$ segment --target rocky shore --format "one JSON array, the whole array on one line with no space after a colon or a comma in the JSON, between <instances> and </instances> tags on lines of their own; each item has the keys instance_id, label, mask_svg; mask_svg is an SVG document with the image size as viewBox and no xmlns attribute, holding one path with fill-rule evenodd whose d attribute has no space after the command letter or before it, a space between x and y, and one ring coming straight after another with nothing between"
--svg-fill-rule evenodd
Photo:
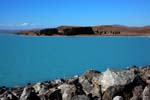
<instances>
[{"instance_id":1,"label":"rocky shore","mask_svg":"<svg viewBox=\"0 0 150 100\"><path fill-rule=\"evenodd\" d=\"M134 66L127 69L118 70L114 69L107 69L106 71L102 72L97 71L93 70L89 70L82 75L81 76L77 76L67 79L60 79L41 82L35 84L31 84L29 83L24 87L16 87L8 88L4 86L0 88L0 100L150 100L150 66L142 67L141 67Z\"/></svg>"}]
</instances>

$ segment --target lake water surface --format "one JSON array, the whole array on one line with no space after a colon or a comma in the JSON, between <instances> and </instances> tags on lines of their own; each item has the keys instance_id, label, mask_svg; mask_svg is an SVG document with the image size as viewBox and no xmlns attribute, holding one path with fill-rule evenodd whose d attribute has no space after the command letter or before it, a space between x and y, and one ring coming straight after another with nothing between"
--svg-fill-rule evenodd
<instances>
[{"instance_id":1,"label":"lake water surface","mask_svg":"<svg viewBox=\"0 0 150 100\"><path fill-rule=\"evenodd\" d=\"M150 37L90 37L92 36L86 37L41 37L19 36L7 34L0 34L0 86L4 85L7 86L25 85L28 82L36 82L45 80L49 80L59 78L64 78L73 76L79 74L79 75L89 69L93 69L97 70L102 71L109 67L114 68L125 68L132 65L136 65L143 66L150 63Z\"/></svg>"}]
</instances>

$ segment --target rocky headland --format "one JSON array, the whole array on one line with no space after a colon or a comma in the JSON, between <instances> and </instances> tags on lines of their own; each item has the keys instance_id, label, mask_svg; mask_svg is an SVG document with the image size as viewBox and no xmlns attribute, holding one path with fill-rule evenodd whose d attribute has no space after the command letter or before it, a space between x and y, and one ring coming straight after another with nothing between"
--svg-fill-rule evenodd
<instances>
[{"instance_id":1,"label":"rocky headland","mask_svg":"<svg viewBox=\"0 0 150 100\"><path fill-rule=\"evenodd\" d=\"M93 70L89 70L82 75L81 76L77 76L67 79L59 79L41 82L40 82L33 84L28 83L26 86L20 87L16 87L8 88L4 86L0 88L0 100L150 100L150 66L142 67L141 67L134 66L127 69L118 70L114 69L107 69L106 71L102 72L97 71Z\"/></svg>"},{"instance_id":2,"label":"rocky headland","mask_svg":"<svg viewBox=\"0 0 150 100\"><path fill-rule=\"evenodd\" d=\"M83 27L79 26L62 26L55 28L51 28L35 30L30 30L22 31L17 33L18 35L22 35L39 36L73 36L77 35L82 36L149 36L150 34L150 26L138 27L130 27L118 25L102 25L100 26L87 26Z\"/></svg>"}]
</instances>

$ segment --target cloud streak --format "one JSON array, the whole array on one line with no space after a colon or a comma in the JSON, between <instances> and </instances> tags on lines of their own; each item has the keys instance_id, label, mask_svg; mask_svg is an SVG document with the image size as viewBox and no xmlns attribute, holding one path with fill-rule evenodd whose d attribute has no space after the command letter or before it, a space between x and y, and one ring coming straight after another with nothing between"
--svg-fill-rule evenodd
<instances>
[{"instance_id":1,"label":"cloud streak","mask_svg":"<svg viewBox=\"0 0 150 100\"><path fill-rule=\"evenodd\" d=\"M19 26L30 26L30 24L28 23L23 23Z\"/></svg>"},{"instance_id":2,"label":"cloud streak","mask_svg":"<svg viewBox=\"0 0 150 100\"><path fill-rule=\"evenodd\" d=\"M0 24L0 27L34 27L43 26L40 24L36 24L24 22L25 23L17 24Z\"/></svg>"}]
</instances>

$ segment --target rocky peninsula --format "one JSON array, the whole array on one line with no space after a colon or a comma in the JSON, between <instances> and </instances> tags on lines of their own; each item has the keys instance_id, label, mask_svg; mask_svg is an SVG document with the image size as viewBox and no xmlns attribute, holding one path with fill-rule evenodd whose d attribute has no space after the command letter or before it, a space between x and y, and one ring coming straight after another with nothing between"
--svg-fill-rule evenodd
<instances>
[{"instance_id":1,"label":"rocky peninsula","mask_svg":"<svg viewBox=\"0 0 150 100\"><path fill-rule=\"evenodd\" d=\"M116 69L107 69L106 71L102 72L91 70L86 71L83 75L79 76L75 76L71 78L67 79L59 79L40 82L33 84L28 83L26 86L8 88L4 86L0 88L0 100L150 100L150 66L142 67L141 67L134 66L127 69L118 70Z\"/></svg>"},{"instance_id":2,"label":"rocky peninsula","mask_svg":"<svg viewBox=\"0 0 150 100\"><path fill-rule=\"evenodd\" d=\"M75 35L80 36L150 36L150 26L138 27L132 27L117 25L103 25L99 26L62 26L55 28L51 28L32 30L27 30L16 33L19 35L23 35L36 36L77 36Z\"/></svg>"}]
</instances>

